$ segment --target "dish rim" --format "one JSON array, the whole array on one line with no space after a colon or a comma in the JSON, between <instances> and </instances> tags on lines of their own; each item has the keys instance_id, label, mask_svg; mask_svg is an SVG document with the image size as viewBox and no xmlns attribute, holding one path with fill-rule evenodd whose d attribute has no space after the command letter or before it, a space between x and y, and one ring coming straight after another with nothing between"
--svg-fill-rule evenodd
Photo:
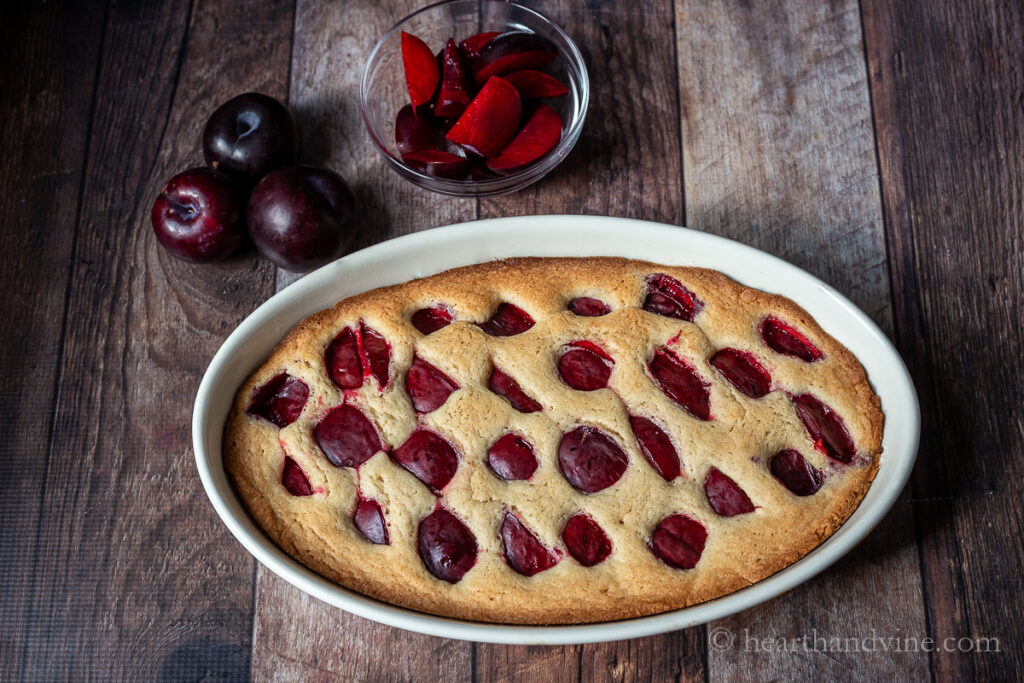
<instances>
[{"instance_id":1,"label":"dish rim","mask_svg":"<svg viewBox=\"0 0 1024 683\"><path fill-rule=\"evenodd\" d=\"M513 644L578 644L641 637L681 629L737 613L782 594L821 572L859 543L889 511L905 485L915 461L920 431L919 405L910 375L894 346L869 317L836 290L800 268L767 253L732 240L686 228L626 218L566 215L536 215L477 220L408 234L357 251L320 268L271 297L241 322L216 352L200 384L192 414L193 446L200 477L210 502L231 533L257 561L300 590L345 611L384 624L424 634L471 641ZM656 615L594 624L537 626L494 624L439 617L384 603L338 585L298 563L266 537L245 510L226 476L221 457L222 426L237 388L293 326L308 315L361 291L488 260L518 256L607 256L612 255L668 264L714 268L749 286L779 293L800 305L859 358L881 402L886 421L878 473L863 500L850 518L820 546L774 575L741 590L701 604ZM345 289L352 274L363 284Z\"/></svg>"}]
</instances>

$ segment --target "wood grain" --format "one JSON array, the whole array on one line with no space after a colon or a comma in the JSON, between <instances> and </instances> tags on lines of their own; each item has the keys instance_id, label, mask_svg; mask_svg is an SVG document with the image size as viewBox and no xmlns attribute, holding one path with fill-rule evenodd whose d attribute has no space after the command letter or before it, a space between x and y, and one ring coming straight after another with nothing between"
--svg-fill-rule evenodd
<instances>
[{"instance_id":1,"label":"wood grain","mask_svg":"<svg viewBox=\"0 0 1024 683\"><path fill-rule=\"evenodd\" d=\"M930 656L936 680L1014 680L1024 676L1020 591L1024 522L1018 497L1024 477L1024 421L1020 410L1024 381L1019 361L1024 340L1024 73L1024 8L1020 3L980 2L933 4L864 0L864 19L894 287L897 337L918 388L926 430L912 482L928 606L929 634L935 638L998 638L999 652L935 652Z\"/></svg>"},{"instance_id":2,"label":"wood grain","mask_svg":"<svg viewBox=\"0 0 1024 683\"><path fill-rule=\"evenodd\" d=\"M475 218L477 202L441 196L417 188L386 167L364 129L358 105L358 90L362 67L374 44L392 24L415 8L406 2L359 0L339 4L300 0L296 9L295 43L293 48L290 102L303 129L305 160L333 168L351 183L363 207L364 225L353 249L404 233ZM432 638L383 626L349 614L308 597L260 567L256 584L256 618L252 655L252 676L258 680L324 680L334 678L357 681L424 680L467 680L471 670L471 644ZM279 271L278 288L296 280L296 276Z\"/></svg>"},{"instance_id":3,"label":"wood grain","mask_svg":"<svg viewBox=\"0 0 1024 683\"><path fill-rule=\"evenodd\" d=\"M26 629L36 534L46 473L45 451L56 392L69 270L84 164L89 121L99 53L102 40L105 3L97 1L62 7L56 4L5 3L0 6L0 122L0 213L4 236L0 259L4 297L4 323L0 336L0 407L7 433L0 444L0 554L0 608L5 624L0 630L0 680L18 680L23 676L24 650L48 646L43 632Z\"/></svg>"},{"instance_id":4,"label":"wood grain","mask_svg":"<svg viewBox=\"0 0 1024 683\"><path fill-rule=\"evenodd\" d=\"M150 206L164 179L200 161L200 132L207 116L219 102L247 87L283 94L291 23L290 4L266 2L255 8L223 2L160 4L116 3L111 8L105 32L72 266L59 389L51 436L28 629L39 636L26 652L25 670L35 679L78 679L245 678L250 647L253 561L231 539L203 497L191 450L188 427L193 397L208 360L234 324L272 291L272 272L248 254L218 265L194 266L175 260L157 246L149 222Z\"/></svg>"},{"instance_id":5,"label":"wood grain","mask_svg":"<svg viewBox=\"0 0 1024 683\"><path fill-rule=\"evenodd\" d=\"M582 136L568 159L541 182L516 194L481 201L481 218L512 215L573 213L621 216L679 224L683 223L682 162L680 157L679 112L674 49L674 14L671 2L601 3L554 2L527 2L562 26L583 52L590 75L591 102ZM554 680L696 680L705 678L704 627L697 627L675 633L642 639L560 648L475 644L476 675L481 680L536 680L548 674Z\"/></svg>"},{"instance_id":6,"label":"wood grain","mask_svg":"<svg viewBox=\"0 0 1024 683\"><path fill-rule=\"evenodd\" d=\"M892 327L881 205L857 2L807 3L676 0L685 189L688 226L734 238L780 256L816 274L846 294L886 330ZM880 652L763 652L752 641L816 637L919 636L925 633L919 569L909 505L898 505L859 548L823 575L768 604L708 625L711 630L726 628L736 638L731 647L714 647L709 654L708 670L715 678L757 680L842 678L854 670L867 679L928 676L928 658L922 654L894 657Z\"/></svg>"}]
</instances>

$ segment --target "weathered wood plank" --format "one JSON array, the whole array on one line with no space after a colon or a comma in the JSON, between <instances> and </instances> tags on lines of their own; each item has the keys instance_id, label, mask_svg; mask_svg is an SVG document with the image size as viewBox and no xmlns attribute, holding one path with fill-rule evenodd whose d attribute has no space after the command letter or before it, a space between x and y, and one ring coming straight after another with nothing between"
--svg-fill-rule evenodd
<instances>
[{"instance_id":1,"label":"weathered wood plank","mask_svg":"<svg viewBox=\"0 0 1024 683\"><path fill-rule=\"evenodd\" d=\"M273 289L272 270L248 254L218 265L194 266L176 260L158 247L149 224L149 210L162 182L179 170L201 162L200 134L207 115L223 100L247 87L284 94L289 52L292 4L281 1L253 6L219 2L112 5L106 27L72 269L56 416L52 427L28 629L37 636L27 651L26 670L38 679L72 679L88 676L118 679L245 677L249 664L253 562L235 543L206 502L195 470L188 427L194 394L209 358L232 327Z\"/></svg>"},{"instance_id":2,"label":"weathered wood plank","mask_svg":"<svg viewBox=\"0 0 1024 683\"><path fill-rule=\"evenodd\" d=\"M256 627L254 632L252 677L259 681L350 681L354 683L371 683L397 681L469 681L472 666L470 643L426 636L381 625L347 613L321 602L294 588L272 573L261 567L257 577Z\"/></svg>"},{"instance_id":3,"label":"weathered wood plank","mask_svg":"<svg viewBox=\"0 0 1024 683\"><path fill-rule=\"evenodd\" d=\"M414 187L385 166L364 128L358 106L358 91L362 68L374 44L395 21L412 11L413 7L397 0L324 3L302 0L297 3L290 100L303 131L305 159L334 169L352 184L362 205L363 231L354 249L409 232L475 218L476 201L447 198ZM314 680L339 679L360 681L468 679L471 668L471 644L416 635L361 619L308 597L262 568L258 569L252 675L259 680ZM278 272L278 288L296 280L294 275Z\"/></svg>"},{"instance_id":4,"label":"weathered wood plank","mask_svg":"<svg viewBox=\"0 0 1024 683\"><path fill-rule=\"evenodd\" d=\"M680 157L679 108L676 77L674 14L671 2L620 3L616 4L547 1L528 3L551 17L567 31L583 52L591 77L591 104L581 138L566 162L539 183L514 195L481 201L481 218L521 214L572 213L623 216L679 224L683 222L682 162ZM548 676L553 680L607 680L630 681L704 679L705 628L701 627L650 638L565 648L536 648L476 644L476 675L481 680L535 680Z\"/></svg>"},{"instance_id":5,"label":"weathered wood plank","mask_svg":"<svg viewBox=\"0 0 1024 683\"><path fill-rule=\"evenodd\" d=\"M762 248L807 269L844 292L886 329L892 328L882 214L857 2L805 3L677 0L677 35L687 224ZM876 652L758 651L752 641L824 637L923 636L925 629L919 570L909 505L900 503L872 535L832 570L771 603L710 625L709 635L725 628L734 638L709 639L709 674L715 678L756 680L840 678L854 669L867 679L928 676L928 660L924 654L894 656Z\"/></svg>"},{"instance_id":6,"label":"weathered wood plank","mask_svg":"<svg viewBox=\"0 0 1024 683\"><path fill-rule=\"evenodd\" d=\"M0 639L0 680L18 680L23 676L23 650L46 645L38 641L40 634L25 629L32 578L32 563L46 469L45 451L56 392L69 270L86 148L86 143L106 1L70 4L4 3L0 8L0 122L0 214L5 246L0 251L0 274L4 295L4 325L0 335L0 406L7 432L0 446L0 535L0 609L5 622Z\"/></svg>"},{"instance_id":7,"label":"weathered wood plank","mask_svg":"<svg viewBox=\"0 0 1024 683\"><path fill-rule=\"evenodd\" d=\"M1020 409L1024 378L1019 362L1024 339L1024 110L1024 6L995 1L936 4L864 0L863 9L894 291L897 338L919 389L925 429L913 486L928 608L929 634L940 644L948 638L998 639L999 654L991 641L977 641L973 652L932 652L931 659L936 680L1010 680L1024 676L1020 595L1023 525L1018 494L1024 477L1024 423Z\"/></svg>"},{"instance_id":8,"label":"weathered wood plank","mask_svg":"<svg viewBox=\"0 0 1024 683\"><path fill-rule=\"evenodd\" d=\"M474 643L474 654L473 681L571 681L581 679L581 647L511 646Z\"/></svg>"}]
</instances>

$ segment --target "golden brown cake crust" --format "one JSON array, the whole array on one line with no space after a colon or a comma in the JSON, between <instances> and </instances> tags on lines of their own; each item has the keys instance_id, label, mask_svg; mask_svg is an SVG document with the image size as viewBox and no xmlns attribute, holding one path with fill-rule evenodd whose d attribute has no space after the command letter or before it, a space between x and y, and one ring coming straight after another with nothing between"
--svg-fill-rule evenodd
<instances>
[{"instance_id":1,"label":"golden brown cake crust","mask_svg":"<svg viewBox=\"0 0 1024 683\"><path fill-rule=\"evenodd\" d=\"M238 391L225 428L224 455L227 471L246 507L270 538L295 559L339 584L389 603L444 616L500 623L541 624L599 622L659 613L714 599L765 578L796 561L828 538L855 511L877 472L884 423L880 405L858 360L790 299L745 287L717 271L611 258L520 258L474 265L352 296L298 324ZM480 550L477 564L456 585L440 581L427 571L417 551L417 526L438 501L426 486L379 451L357 470L332 466L318 447L312 430L325 413L345 400L356 405L374 422L388 448L402 444L419 422L449 439L459 452L459 467L439 499L472 529ZM560 535L567 519L581 509L595 519L612 541L613 551L606 561L587 569L566 553L557 565L530 578L512 571L503 557L500 527L506 509L514 511L548 548L566 549ZM595 425L612 436L628 454L628 469L618 482L597 494L583 494L570 486L555 462L560 435L579 424ZM345 398L325 374L324 349L341 330L361 321L383 334L391 346L390 381L382 392L372 379ZM665 345L691 362L710 386L713 421L698 421L663 394L645 369L654 349ZM853 462L843 466L815 449L788 397L811 391L841 415L858 449ZM707 543L698 565L692 570L675 570L659 560L648 547L656 523L673 512L682 512L708 527ZM584 338L600 344L616 360L608 388L579 393L560 382L555 364L565 343ZM245 413L254 390L283 370L309 385L309 398L299 419L282 429ZM720 376L706 359L723 346L753 352L772 374L773 391L759 400L746 397ZM440 408L417 419L405 390L405 377L415 352L461 385ZM705 303L693 323L641 311L648 275L661 272L679 280ZM644 459L629 424L628 413L655 418L665 427L682 460L683 475L668 483ZM488 446L510 429L531 441L541 466L529 481L503 482L486 465ZM783 448L794 448L826 476L819 492L797 498L769 474L766 459ZM799 328L825 355L812 364L770 351L759 336L760 322L771 314ZM713 512L701 485L713 465L736 481L757 507L754 512L726 518ZM358 488L384 507L391 545L369 544L352 523ZM524 309L538 322L527 332L511 337L490 337L472 323L485 321L502 300ZM486 388L492 363L510 373L544 409L523 415ZM440 303L452 308L458 321L425 337L409 323L413 311ZM280 483L285 453L303 469L316 493L292 497ZM602 317L577 317L565 309L569 300L590 295L610 304L614 312Z\"/></svg>"}]
</instances>

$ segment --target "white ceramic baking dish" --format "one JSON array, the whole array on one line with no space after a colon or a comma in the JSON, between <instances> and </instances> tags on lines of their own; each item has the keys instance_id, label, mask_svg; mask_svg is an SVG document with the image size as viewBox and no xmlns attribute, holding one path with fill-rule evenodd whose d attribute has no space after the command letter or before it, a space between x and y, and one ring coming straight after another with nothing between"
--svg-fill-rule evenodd
<instances>
[{"instance_id":1,"label":"white ceramic baking dish","mask_svg":"<svg viewBox=\"0 0 1024 683\"><path fill-rule=\"evenodd\" d=\"M866 536L893 504L911 472L919 439L919 408L912 383L903 362L887 338L867 316L831 287L791 264L747 246L726 239L679 227L617 218L586 216L532 216L487 220L449 226L403 236L348 255L304 277L261 305L228 337L211 362L198 391L193 414L193 440L198 470L210 501L230 531L260 563L301 590L346 611L385 624L431 635L476 641L521 644L571 644L633 638L684 628L744 610L785 592L825 569ZM886 415L881 462L877 477L858 509L832 537L800 561L746 589L697 606L643 618L577 626L505 626L440 618L382 603L336 585L297 563L268 539L247 514L226 477L221 454L222 429L235 391L293 325L307 316L359 292L464 265L511 256L603 256L607 254L668 264L715 268L750 286L785 295L802 306L861 360Z\"/></svg>"}]
</instances>

